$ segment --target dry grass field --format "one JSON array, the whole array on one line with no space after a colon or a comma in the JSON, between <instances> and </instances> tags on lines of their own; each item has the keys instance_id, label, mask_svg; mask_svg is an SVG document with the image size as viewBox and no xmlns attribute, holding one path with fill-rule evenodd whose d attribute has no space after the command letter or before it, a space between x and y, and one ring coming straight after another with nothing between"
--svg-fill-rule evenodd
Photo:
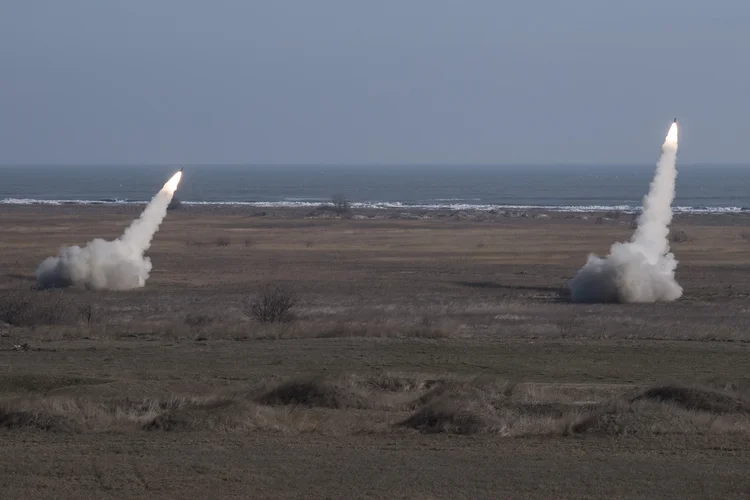
<instances>
[{"instance_id":1,"label":"dry grass field","mask_svg":"<svg viewBox=\"0 0 750 500\"><path fill-rule=\"evenodd\" d=\"M750 478L750 215L678 216L673 227L683 297L675 303L627 305L570 304L564 286L592 251L605 255L611 243L630 237L632 216L620 214L501 214L357 212L347 219L307 216L305 211L190 207L170 212L149 253L155 267L146 287L132 292L33 291L35 265L64 245L83 244L95 237L114 239L139 212L140 207L4 207L0 212L0 498L224 498L466 498L749 498ZM267 285L294 298L290 321L263 323L253 317L249 307Z\"/></svg>"}]
</instances>

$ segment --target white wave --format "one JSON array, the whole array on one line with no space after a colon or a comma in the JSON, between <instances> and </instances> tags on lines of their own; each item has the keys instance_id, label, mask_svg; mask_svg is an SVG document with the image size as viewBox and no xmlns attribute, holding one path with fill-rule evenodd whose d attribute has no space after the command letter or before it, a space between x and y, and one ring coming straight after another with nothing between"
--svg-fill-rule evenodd
<instances>
[{"instance_id":1,"label":"white wave","mask_svg":"<svg viewBox=\"0 0 750 500\"><path fill-rule=\"evenodd\" d=\"M643 208L639 205L601 205L595 204L579 205L487 204L457 203L429 203L419 202L415 203L397 202L351 202L352 208L369 209L404 209L481 211L534 210L556 212L572 212L576 213L618 211L625 213L639 213ZM261 208L316 208L326 203L314 201L288 201L182 201L182 204L190 206L245 206ZM52 200L21 198L6 198L0 200L0 204L11 205L143 205L148 201L126 200ZM750 212L750 208L734 206L724 207L712 207L674 206L672 212L686 214L710 214Z\"/></svg>"},{"instance_id":2,"label":"white wave","mask_svg":"<svg viewBox=\"0 0 750 500\"><path fill-rule=\"evenodd\" d=\"M0 200L0 204L13 205L112 205L135 204L146 204L148 201L118 200L87 200L75 199L67 200L57 199L53 200L21 198L6 198Z\"/></svg>"}]
</instances>

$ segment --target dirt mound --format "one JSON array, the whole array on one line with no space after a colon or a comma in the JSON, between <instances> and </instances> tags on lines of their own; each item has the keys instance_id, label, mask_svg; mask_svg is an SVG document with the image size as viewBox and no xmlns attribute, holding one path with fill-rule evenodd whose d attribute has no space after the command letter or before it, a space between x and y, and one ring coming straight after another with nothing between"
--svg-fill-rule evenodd
<instances>
[{"instance_id":1,"label":"dirt mound","mask_svg":"<svg viewBox=\"0 0 750 500\"><path fill-rule=\"evenodd\" d=\"M423 407L399 425L414 429L424 433L440 433L471 434L488 431L498 423L491 412L483 412L471 407L463 408L457 405L443 403Z\"/></svg>"},{"instance_id":2,"label":"dirt mound","mask_svg":"<svg viewBox=\"0 0 750 500\"><path fill-rule=\"evenodd\" d=\"M412 408L428 405L444 400L458 400L497 406L504 404L511 395L516 385L501 381L485 378L478 378L470 380L434 380L426 392L412 402Z\"/></svg>"},{"instance_id":3,"label":"dirt mound","mask_svg":"<svg viewBox=\"0 0 750 500\"><path fill-rule=\"evenodd\" d=\"M672 402L686 409L704 411L714 413L750 413L750 402L734 394L707 388L672 386L662 386L648 389L636 397L631 401L648 400L660 402Z\"/></svg>"},{"instance_id":4,"label":"dirt mound","mask_svg":"<svg viewBox=\"0 0 750 500\"><path fill-rule=\"evenodd\" d=\"M56 432L74 431L76 428L75 424L63 416L43 411L18 410L6 407L0 408L0 428L11 429L23 429L25 428Z\"/></svg>"},{"instance_id":5,"label":"dirt mound","mask_svg":"<svg viewBox=\"0 0 750 500\"><path fill-rule=\"evenodd\" d=\"M321 379L310 379L308 380L292 380L284 383L258 398L258 403L268 405L296 405L337 409L349 407L358 407L356 394L334 383Z\"/></svg>"},{"instance_id":6,"label":"dirt mound","mask_svg":"<svg viewBox=\"0 0 750 500\"><path fill-rule=\"evenodd\" d=\"M441 381L416 378L390 374L367 376L345 375L336 377L295 379L285 382L256 398L255 403L272 406L291 405L337 409L351 408L364 409L386 408L395 410L400 409L412 409L423 404L415 406L413 400L422 396L425 392L440 386Z\"/></svg>"},{"instance_id":7,"label":"dirt mound","mask_svg":"<svg viewBox=\"0 0 750 500\"><path fill-rule=\"evenodd\" d=\"M226 399L216 399L182 405L167 405L168 409L143 424L142 429L149 431L181 431L226 429L240 427L246 416L251 413L249 406L239 401L234 401Z\"/></svg>"}]
</instances>

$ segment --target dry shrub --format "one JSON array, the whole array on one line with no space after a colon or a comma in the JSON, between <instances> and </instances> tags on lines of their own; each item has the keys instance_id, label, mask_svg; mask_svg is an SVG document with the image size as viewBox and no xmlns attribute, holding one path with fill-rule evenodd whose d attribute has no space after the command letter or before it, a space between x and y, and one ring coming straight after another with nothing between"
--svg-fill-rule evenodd
<instances>
[{"instance_id":1,"label":"dry shrub","mask_svg":"<svg viewBox=\"0 0 750 500\"><path fill-rule=\"evenodd\" d=\"M242 402L229 398L211 397L203 399L196 398L186 399L173 399L154 403L152 402L143 405L150 411L155 405L161 412L143 424L143 429L148 430L162 430L166 431L185 430L192 430L209 427L214 427L218 421L226 420L226 417L236 416L238 412L236 406Z\"/></svg>"},{"instance_id":2,"label":"dry shrub","mask_svg":"<svg viewBox=\"0 0 750 500\"><path fill-rule=\"evenodd\" d=\"M629 400L616 398L598 403L555 403L547 401L530 401L522 394L517 394L512 385L489 381L474 380L470 381L442 381L414 401L417 411L399 424L425 433L496 433L506 436L548 435L567 436L583 433L606 435L676 432L687 434L699 432L750 432L749 407L747 401L733 395L703 389L668 387L650 389Z\"/></svg>"},{"instance_id":3,"label":"dry shrub","mask_svg":"<svg viewBox=\"0 0 750 500\"><path fill-rule=\"evenodd\" d=\"M220 238L216 238L215 243L216 246L222 247L229 246L231 243L230 239L225 237L218 237Z\"/></svg>"},{"instance_id":4,"label":"dry shrub","mask_svg":"<svg viewBox=\"0 0 750 500\"><path fill-rule=\"evenodd\" d=\"M628 400L622 394L614 399L595 403L583 403L546 393L559 389L548 388L540 392L491 378L445 380L393 373L367 375L352 374L290 380L268 390L266 382L242 391L204 396L179 396L133 400L128 399L98 400L64 396L24 397L0 400L0 429L37 429L51 432L150 431L241 431L264 430L287 432L324 431L343 432L381 429L385 432L405 428L424 433L444 433L461 434L492 433L502 436L569 436L583 433L597 435L681 433L686 434L713 432L750 434L750 417L745 401L724 392L667 386L649 389ZM31 380L29 390L44 390L73 380ZM361 409L399 412L382 420L382 413L371 412L372 420L362 423L360 413L342 410ZM348 416L358 420L354 427L343 427ZM91 379L79 383L102 382ZM404 419L402 412L413 412Z\"/></svg>"},{"instance_id":5,"label":"dry shrub","mask_svg":"<svg viewBox=\"0 0 750 500\"><path fill-rule=\"evenodd\" d=\"M429 385L429 389L413 403L413 407L432 404L446 399L470 401L496 402L508 400L512 395L516 385L489 377L479 377L467 380L435 380Z\"/></svg>"},{"instance_id":6,"label":"dry shrub","mask_svg":"<svg viewBox=\"0 0 750 500\"><path fill-rule=\"evenodd\" d=\"M672 243L685 243L691 240L691 239L684 231L680 230L674 231L674 230L669 233L669 241Z\"/></svg>"},{"instance_id":7,"label":"dry shrub","mask_svg":"<svg viewBox=\"0 0 750 500\"><path fill-rule=\"evenodd\" d=\"M600 421L600 412L584 408L546 404L514 404L510 399L502 400L485 399L476 397L443 397L418 409L414 414L399 424L425 433L453 433L457 434L496 433L505 436L515 436L546 435L567 436L588 431L594 424Z\"/></svg>"},{"instance_id":8,"label":"dry shrub","mask_svg":"<svg viewBox=\"0 0 750 500\"><path fill-rule=\"evenodd\" d=\"M733 394L744 400L750 400L750 378L727 379L722 377L714 377L706 382L706 387L721 391L722 392Z\"/></svg>"},{"instance_id":9,"label":"dry shrub","mask_svg":"<svg viewBox=\"0 0 750 500\"><path fill-rule=\"evenodd\" d=\"M259 430L288 433L310 432L316 429L319 422L300 412L295 412L285 409L262 407L242 399L231 399L209 404L201 403L182 406L157 415L142 425L142 429L149 431L209 431L222 432L245 431L255 431Z\"/></svg>"},{"instance_id":10,"label":"dry shrub","mask_svg":"<svg viewBox=\"0 0 750 500\"><path fill-rule=\"evenodd\" d=\"M75 423L66 417L64 414L47 411L43 408L15 402L13 403L0 405L0 428L11 429L19 429L30 428L47 431L72 431L77 430Z\"/></svg>"},{"instance_id":11,"label":"dry shrub","mask_svg":"<svg viewBox=\"0 0 750 500\"><path fill-rule=\"evenodd\" d=\"M85 324L90 325L100 322L102 318L102 311L93 304L89 303L85 303L78 306L78 312L81 319Z\"/></svg>"},{"instance_id":12,"label":"dry shrub","mask_svg":"<svg viewBox=\"0 0 750 500\"><path fill-rule=\"evenodd\" d=\"M0 427L8 429L32 428L56 432L74 432L111 430L123 424L136 428L155 417L157 413L152 406L140 408L127 402L110 403L93 401L81 398L60 396L45 397L17 398L0 402Z\"/></svg>"},{"instance_id":13,"label":"dry shrub","mask_svg":"<svg viewBox=\"0 0 750 500\"><path fill-rule=\"evenodd\" d=\"M340 215L348 213L351 211L351 204L349 200L346 196L339 194L332 196L330 206L334 212Z\"/></svg>"},{"instance_id":14,"label":"dry shrub","mask_svg":"<svg viewBox=\"0 0 750 500\"><path fill-rule=\"evenodd\" d=\"M272 285L268 284L263 286L258 294L246 299L242 309L244 314L248 317L256 320L261 323L288 322L294 319L292 309L296 303L296 294L286 287L279 285Z\"/></svg>"},{"instance_id":15,"label":"dry shrub","mask_svg":"<svg viewBox=\"0 0 750 500\"><path fill-rule=\"evenodd\" d=\"M20 289L15 291L5 292L0 297L0 322L19 327L33 327L43 325L52 325L50 326L76 324L82 320L88 323L94 322L96 318L94 305L77 303L73 298L61 290L30 290Z\"/></svg>"},{"instance_id":16,"label":"dry shrub","mask_svg":"<svg viewBox=\"0 0 750 500\"><path fill-rule=\"evenodd\" d=\"M401 411L414 408L414 400L427 390L440 383L440 380L422 379L395 374L385 374L365 376L351 374L334 377L310 377L289 380L265 392L257 398L256 402L266 405L294 405L338 409L350 408L361 409L375 409Z\"/></svg>"},{"instance_id":17,"label":"dry shrub","mask_svg":"<svg viewBox=\"0 0 750 500\"><path fill-rule=\"evenodd\" d=\"M425 433L445 433L468 434L498 431L506 426L498 408L512 396L514 385L486 378L477 378L463 381L438 380L425 392L410 404L410 408L418 408L414 414L398 424Z\"/></svg>"},{"instance_id":18,"label":"dry shrub","mask_svg":"<svg viewBox=\"0 0 750 500\"><path fill-rule=\"evenodd\" d=\"M268 430L286 432L302 432L315 429L316 422L283 409L262 408L242 398L221 396L156 398L139 401L124 400L110 401L97 401L79 398L57 396L53 397L17 398L0 402L0 429L34 429L52 432L69 432L76 433L90 431L96 432L121 430L174 431L193 431L206 430L217 431Z\"/></svg>"}]
</instances>

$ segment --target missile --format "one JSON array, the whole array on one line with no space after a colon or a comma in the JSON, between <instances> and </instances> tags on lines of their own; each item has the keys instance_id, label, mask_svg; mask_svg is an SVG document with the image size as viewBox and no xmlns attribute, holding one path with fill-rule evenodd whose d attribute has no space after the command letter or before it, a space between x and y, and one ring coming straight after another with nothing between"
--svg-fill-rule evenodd
<instances>
[{"instance_id":1,"label":"missile","mask_svg":"<svg viewBox=\"0 0 750 500\"><path fill-rule=\"evenodd\" d=\"M183 172L184 167L185 166L181 167L180 172ZM676 118L675 121L676 123Z\"/></svg>"},{"instance_id":2,"label":"missile","mask_svg":"<svg viewBox=\"0 0 750 500\"><path fill-rule=\"evenodd\" d=\"M677 123L677 119L675 117L673 123Z\"/></svg>"}]
</instances>

